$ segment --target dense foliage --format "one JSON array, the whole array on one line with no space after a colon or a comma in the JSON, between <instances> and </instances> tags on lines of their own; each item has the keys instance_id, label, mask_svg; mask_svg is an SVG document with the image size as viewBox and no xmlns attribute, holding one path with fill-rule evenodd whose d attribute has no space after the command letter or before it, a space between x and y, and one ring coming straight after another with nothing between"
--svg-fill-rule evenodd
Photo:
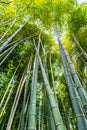
<instances>
[{"instance_id":1,"label":"dense foliage","mask_svg":"<svg viewBox=\"0 0 87 130\"><path fill-rule=\"evenodd\" d=\"M2 0L0 3L0 129L3 130L41 130L79 130L86 130L87 126L87 77L87 3L80 4L79 6L76 0L38 0ZM73 86L71 91L70 85L74 85ZM79 114L81 114L81 121L79 115ZM77 112L80 111L81 113Z\"/></svg>"}]
</instances>

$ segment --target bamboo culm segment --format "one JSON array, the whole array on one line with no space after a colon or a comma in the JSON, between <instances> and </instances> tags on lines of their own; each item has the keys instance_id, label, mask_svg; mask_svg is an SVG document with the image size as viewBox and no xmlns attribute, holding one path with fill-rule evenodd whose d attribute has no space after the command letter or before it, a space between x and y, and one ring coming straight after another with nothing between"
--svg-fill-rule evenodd
<instances>
[{"instance_id":1,"label":"bamboo culm segment","mask_svg":"<svg viewBox=\"0 0 87 130\"><path fill-rule=\"evenodd\" d=\"M83 87L76 72L74 67L72 63L68 54L62 44L61 45L62 50L63 48L63 52L65 56L65 58L66 58L70 68L70 70L74 79L74 81L76 85L75 86L77 90L79 95L82 102L83 107L85 112L86 118L87 116L87 96L85 95L87 95L84 89L83 88Z\"/></svg>"},{"instance_id":2,"label":"bamboo culm segment","mask_svg":"<svg viewBox=\"0 0 87 130\"><path fill-rule=\"evenodd\" d=\"M34 43L36 51L37 51L39 61L41 69L44 82L45 86L45 87L47 94L50 104L51 108L54 121L55 127L56 130L66 130L65 126L64 126L60 112L58 106L56 102L56 100L52 91L50 87L49 82L47 78L47 76L44 69L43 65L38 52L36 47L35 43Z\"/></svg>"},{"instance_id":3,"label":"bamboo culm segment","mask_svg":"<svg viewBox=\"0 0 87 130\"><path fill-rule=\"evenodd\" d=\"M34 62L33 73L32 83L31 94L30 104L29 111L29 117L28 130L36 130L36 88L37 84L38 70L38 64L39 66L38 61L37 52L36 55ZM39 43L38 45L38 54L39 52Z\"/></svg>"},{"instance_id":4,"label":"bamboo culm segment","mask_svg":"<svg viewBox=\"0 0 87 130\"><path fill-rule=\"evenodd\" d=\"M30 19L26 20L26 22L14 33L10 36L7 40L0 48L0 54L12 40L22 29L27 23L29 20Z\"/></svg>"},{"instance_id":5,"label":"bamboo culm segment","mask_svg":"<svg viewBox=\"0 0 87 130\"><path fill-rule=\"evenodd\" d=\"M63 52L63 48L62 50L60 45L59 43L60 49L60 53L61 55L64 68L65 74L66 79L69 90L70 95L73 107L74 111L76 115L78 127L79 130L83 130L87 129L87 121L84 115L83 110L81 106L81 105L78 94L77 93L76 88L74 86L70 72L67 61L66 60L65 56Z\"/></svg>"},{"instance_id":6,"label":"bamboo culm segment","mask_svg":"<svg viewBox=\"0 0 87 130\"><path fill-rule=\"evenodd\" d=\"M16 111L20 97L25 83L27 78L26 71L27 73L27 68L29 67L26 67L23 74L18 87L15 97L12 107L11 111L8 122L6 129L7 130L11 130L12 125L15 113L16 113ZM30 60L29 61L30 63Z\"/></svg>"},{"instance_id":7,"label":"bamboo culm segment","mask_svg":"<svg viewBox=\"0 0 87 130\"><path fill-rule=\"evenodd\" d=\"M74 77L74 82L76 85L75 86L79 95L84 109L85 116L87 119L87 95L84 89L83 88L83 87L76 72L73 64L72 63L70 58L62 43L59 36L58 32L57 31L57 36L59 45L60 47L63 51L62 53L64 53L65 57L65 58L67 61L69 66L68 67L70 68L70 72L71 72L73 79Z\"/></svg>"}]
</instances>

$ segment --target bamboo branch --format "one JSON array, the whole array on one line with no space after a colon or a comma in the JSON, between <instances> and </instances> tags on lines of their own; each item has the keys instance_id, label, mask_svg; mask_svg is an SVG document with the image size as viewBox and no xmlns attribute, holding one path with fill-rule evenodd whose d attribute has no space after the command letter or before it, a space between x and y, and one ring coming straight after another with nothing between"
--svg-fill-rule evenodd
<instances>
[{"instance_id":1,"label":"bamboo branch","mask_svg":"<svg viewBox=\"0 0 87 130\"><path fill-rule=\"evenodd\" d=\"M0 0L0 3L7 4L13 3L11 2L13 1L7 2L3 2L5 1Z\"/></svg>"}]
</instances>

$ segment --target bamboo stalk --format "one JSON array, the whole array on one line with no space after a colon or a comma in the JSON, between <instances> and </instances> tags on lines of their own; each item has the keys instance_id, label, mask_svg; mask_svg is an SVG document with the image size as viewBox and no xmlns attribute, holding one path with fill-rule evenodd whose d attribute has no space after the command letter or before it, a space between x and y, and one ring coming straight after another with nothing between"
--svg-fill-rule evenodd
<instances>
[{"instance_id":1,"label":"bamboo stalk","mask_svg":"<svg viewBox=\"0 0 87 130\"><path fill-rule=\"evenodd\" d=\"M21 26L21 27L16 30L17 31L13 33L7 40L0 48L0 54L12 40L23 28L28 22L30 19L27 19L25 23L22 25Z\"/></svg>"},{"instance_id":2,"label":"bamboo stalk","mask_svg":"<svg viewBox=\"0 0 87 130\"><path fill-rule=\"evenodd\" d=\"M36 89L37 83L38 69L38 64L39 66L38 61L37 52L36 55L34 62L33 73L32 83L31 96L30 103L29 114L29 118L28 129L31 130L36 130ZM38 45L38 54L39 52L39 43Z\"/></svg>"},{"instance_id":3,"label":"bamboo stalk","mask_svg":"<svg viewBox=\"0 0 87 130\"><path fill-rule=\"evenodd\" d=\"M17 107L20 97L22 90L24 86L24 84L26 80L26 75L25 77L26 71L26 69L25 69L19 84L15 98L13 103L11 111L8 122L6 129L7 130L11 130L11 128L13 120Z\"/></svg>"},{"instance_id":4,"label":"bamboo stalk","mask_svg":"<svg viewBox=\"0 0 87 130\"><path fill-rule=\"evenodd\" d=\"M28 89L28 87L30 74L31 67L32 61L32 55L29 61L28 67L27 67L26 80L25 84L24 97L23 101L22 112L21 110L22 113L20 117L21 117L20 120L21 124L20 122L20 129L23 130L24 130L24 125L25 111L26 105L27 95L28 91L27 93Z\"/></svg>"},{"instance_id":5,"label":"bamboo stalk","mask_svg":"<svg viewBox=\"0 0 87 130\"><path fill-rule=\"evenodd\" d=\"M5 99L8 92L10 88L12 83L15 76L15 74L16 74L22 60L22 58L21 58L17 67L9 83L4 95L0 103L0 108L3 104ZM14 88L12 87L10 91ZM9 95L10 97L10 92Z\"/></svg>"},{"instance_id":6,"label":"bamboo stalk","mask_svg":"<svg viewBox=\"0 0 87 130\"><path fill-rule=\"evenodd\" d=\"M0 42L4 39L7 34L11 29L16 21L16 17L13 22L10 26L9 28L0 39Z\"/></svg>"},{"instance_id":7,"label":"bamboo stalk","mask_svg":"<svg viewBox=\"0 0 87 130\"><path fill-rule=\"evenodd\" d=\"M74 86L72 78L69 70L68 65L66 61L66 59L64 55L63 51L60 46L60 51L61 55L64 68L65 74L66 79L69 90L70 95L73 107L74 111L76 115L78 127L79 130L87 129L87 121L84 115L81 105L77 92L75 87Z\"/></svg>"},{"instance_id":8,"label":"bamboo stalk","mask_svg":"<svg viewBox=\"0 0 87 130\"><path fill-rule=\"evenodd\" d=\"M54 92L54 96L55 96L57 102L56 91L54 81L54 79L52 67L51 58L51 53L50 56L50 67L52 80L52 84Z\"/></svg>"},{"instance_id":9,"label":"bamboo stalk","mask_svg":"<svg viewBox=\"0 0 87 130\"><path fill-rule=\"evenodd\" d=\"M74 35L72 35L72 36L74 40L81 52L85 59L87 60L87 54L80 45L78 41Z\"/></svg>"},{"instance_id":10,"label":"bamboo stalk","mask_svg":"<svg viewBox=\"0 0 87 130\"><path fill-rule=\"evenodd\" d=\"M0 59L1 59L5 56L6 56L7 53L9 53L9 51L15 46L13 45L7 49L2 53L0 55Z\"/></svg>"},{"instance_id":11,"label":"bamboo stalk","mask_svg":"<svg viewBox=\"0 0 87 130\"><path fill-rule=\"evenodd\" d=\"M48 113L49 125L49 129L51 130L55 130L54 120L53 119L52 113L49 102L48 100Z\"/></svg>"},{"instance_id":12,"label":"bamboo stalk","mask_svg":"<svg viewBox=\"0 0 87 130\"><path fill-rule=\"evenodd\" d=\"M68 117L67 112L66 114L66 110L65 103L64 105L62 98L61 101L64 113L66 121L68 128L68 130L73 130L73 128L69 118Z\"/></svg>"},{"instance_id":13,"label":"bamboo stalk","mask_svg":"<svg viewBox=\"0 0 87 130\"><path fill-rule=\"evenodd\" d=\"M55 125L56 130L65 130L66 129L63 123L60 112L57 105L56 101L54 97L54 95L50 87L49 82L47 78L47 76L44 69L43 65L38 52L34 41L34 44L38 57L41 69L43 78L45 84L45 88L47 93L51 108L52 112Z\"/></svg>"},{"instance_id":14,"label":"bamboo stalk","mask_svg":"<svg viewBox=\"0 0 87 130\"><path fill-rule=\"evenodd\" d=\"M72 74L72 76L74 79L74 81L76 85L75 86L79 95L82 102L85 113L86 118L87 116L87 96L85 95L87 95L83 88L83 87L76 72L74 67L67 52L62 44L62 43L59 36L58 32L56 32L57 34L57 36L60 48L62 48L63 52L61 53L64 53L65 57L66 58L69 65L70 70Z\"/></svg>"},{"instance_id":15,"label":"bamboo stalk","mask_svg":"<svg viewBox=\"0 0 87 130\"><path fill-rule=\"evenodd\" d=\"M15 18L10 18L12 19L7 20L4 22L0 24L0 28L1 27L6 25L14 19Z\"/></svg>"},{"instance_id":16,"label":"bamboo stalk","mask_svg":"<svg viewBox=\"0 0 87 130\"><path fill-rule=\"evenodd\" d=\"M8 57L17 46L19 43L20 42L16 43L16 44L12 46L11 50L9 52L0 63L0 66L3 64Z\"/></svg>"}]
</instances>

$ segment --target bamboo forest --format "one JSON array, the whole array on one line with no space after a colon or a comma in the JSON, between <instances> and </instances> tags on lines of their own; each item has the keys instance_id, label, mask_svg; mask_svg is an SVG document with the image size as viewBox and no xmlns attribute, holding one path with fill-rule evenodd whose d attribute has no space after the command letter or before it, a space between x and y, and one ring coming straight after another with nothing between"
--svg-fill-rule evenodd
<instances>
[{"instance_id":1,"label":"bamboo forest","mask_svg":"<svg viewBox=\"0 0 87 130\"><path fill-rule=\"evenodd\" d=\"M85 0L0 0L0 130L87 130L87 1Z\"/></svg>"}]
</instances>

